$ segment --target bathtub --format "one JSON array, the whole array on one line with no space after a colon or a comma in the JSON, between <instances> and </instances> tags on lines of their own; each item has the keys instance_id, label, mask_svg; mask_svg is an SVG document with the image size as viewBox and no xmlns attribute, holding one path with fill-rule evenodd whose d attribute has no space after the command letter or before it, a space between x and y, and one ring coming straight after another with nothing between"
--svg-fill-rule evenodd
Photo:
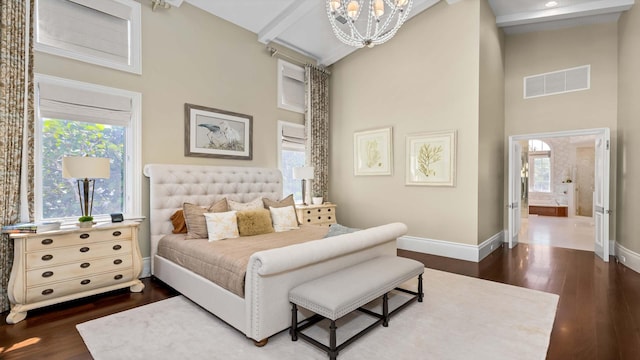
<instances>
[{"instance_id":1,"label":"bathtub","mask_svg":"<svg viewBox=\"0 0 640 360\"><path fill-rule=\"evenodd\" d=\"M541 215L545 216L568 217L568 205L564 205L560 204L553 200L530 200L528 207L529 214Z\"/></svg>"}]
</instances>

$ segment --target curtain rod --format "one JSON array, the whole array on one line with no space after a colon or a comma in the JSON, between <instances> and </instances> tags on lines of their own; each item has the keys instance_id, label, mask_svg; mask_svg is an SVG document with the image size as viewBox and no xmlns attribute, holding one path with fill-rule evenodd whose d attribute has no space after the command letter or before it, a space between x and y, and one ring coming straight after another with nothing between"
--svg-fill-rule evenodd
<instances>
[{"instance_id":1,"label":"curtain rod","mask_svg":"<svg viewBox=\"0 0 640 360\"><path fill-rule=\"evenodd\" d=\"M271 57L277 56L281 58L285 58L292 61L297 63L298 65L307 66L307 65L322 71L328 74L329 75L332 73L324 67L311 64L305 61L300 60L294 57L287 54L281 52L277 49L270 46L266 46L267 51L269 52Z\"/></svg>"}]
</instances>

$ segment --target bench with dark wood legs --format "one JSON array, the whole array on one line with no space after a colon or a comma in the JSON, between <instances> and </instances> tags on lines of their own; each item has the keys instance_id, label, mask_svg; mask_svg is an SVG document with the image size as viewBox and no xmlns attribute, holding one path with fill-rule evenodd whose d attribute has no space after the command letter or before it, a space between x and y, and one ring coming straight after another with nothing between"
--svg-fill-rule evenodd
<instances>
[{"instance_id":1,"label":"bench with dark wood legs","mask_svg":"<svg viewBox=\"0 0 640 360\"><path fill-rule=\"evenodd\" d=\"M414 301L422 302L423 298L422 275L424 271L424 265L417 261L405 258L393 256L381 256L335 272L297 286L289 292L289 300L292 305L292 314L291 333L292 341L296 341L299 337L326 351L332 360L336 359L339 352L345 347L378 325L388 326L390 316ZM336 320L355 310L359 310L377 318L378 320L341 344L336 344ZM324 318L330 319L330 330L329 347L301 332ZM395 289L414 295L411 299L390 313L388 309L388 293ZM378 314L362 307L368 303L382 297L382 314ZM418 292L396 288L401 284L418 276ZM302 321L297 321L298 306L314 312L316 315Z\"/></svg>"}]
</instances>

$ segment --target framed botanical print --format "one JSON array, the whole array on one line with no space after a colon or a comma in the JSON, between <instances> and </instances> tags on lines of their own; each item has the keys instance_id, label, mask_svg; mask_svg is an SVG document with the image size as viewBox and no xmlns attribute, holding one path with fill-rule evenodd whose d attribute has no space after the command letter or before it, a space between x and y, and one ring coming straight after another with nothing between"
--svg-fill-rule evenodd
<instances>
[{"instance_id":1,"label":"framed botanical print","mask_svg":"<svg viewBox=\"0 0 640 360\"><path fill-rule=\"evenodd\" d=\"M392 127L363 131L354 133L354 175L359 176L384 175L392 175L392 169L393 154L392 149Z\"/></svg>"},{"instance_id":2,"label":"framed botanical print","mask_svg":"<svg viewBox=\"0 0 640 360\"><path fill-rule=\"evenodd\" d=\"M451 131L429 132L406 135L406 162L405 185L431 186L447 186L451 187L455 186L456 164L456 130Z\"/></svg>"}]
</instances>

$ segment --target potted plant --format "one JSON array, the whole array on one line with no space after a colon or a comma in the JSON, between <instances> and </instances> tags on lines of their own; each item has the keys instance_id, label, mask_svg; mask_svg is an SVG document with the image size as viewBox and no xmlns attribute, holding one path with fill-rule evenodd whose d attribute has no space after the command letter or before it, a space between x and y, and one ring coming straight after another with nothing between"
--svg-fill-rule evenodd
<instances>
[{"instance_id":1,"label":"potted plant","mask_svg":"<svg viewBox=\"0 0 640 360\"><path fill-rule=\"evenodd\" d=\"M81 228L88 228L92 227L93 223L93 217L91 216L82 216L78 218L78 226Z\"/></svg>"},{"instance_id":2,"label":"potted plant","mask_svg":"<svg viewBox=\"0 0 640 360\"><path fill-rule=\"evenodd\" d=\"M323 200L322 193L318 192L316 193L314 193L314 195L312 198L312 204L315 205L319 205L323 204Z\"/></svg>"}]
</instances>

